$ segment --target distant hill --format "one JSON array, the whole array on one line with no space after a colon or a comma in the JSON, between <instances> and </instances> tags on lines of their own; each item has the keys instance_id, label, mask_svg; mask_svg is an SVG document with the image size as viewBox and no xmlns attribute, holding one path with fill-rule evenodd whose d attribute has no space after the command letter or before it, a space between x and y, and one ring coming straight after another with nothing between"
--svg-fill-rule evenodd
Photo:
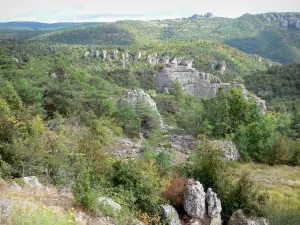
<instances>
[{"instance_id":1,"label":"distant hill","mask_svg":"<svg viewBox=\"0 0 300 225\"><path fill-rule=\"evenodd\" d=\"M0 22L0 33L9 32L19 32L48 30L51 30L55 29L68 27L82 25L86 25L95 24L97 23L77 23L69 22L49 23L33 22L21 21L17 21L13 22Z\"/></svg>"},{"instance_id":2,"label":"distant hill","mask_svg":"<svg viewBox=\"0 0 300 225\"><path fill-rule=\"evenodd\" d=\"M236 19L216 17L193 17L180 19L147 21L119 21L114 23L94 24L87 24L74 26L66 23L51 25L62 28L43 32L29 38L71 44L119 45L146 44L175 40L210 40L222 42L247 53L260 55L273 61L283 63L300 62L300 13L267 13L254 15L246 14Z\"/></svg>"}]
</instances>

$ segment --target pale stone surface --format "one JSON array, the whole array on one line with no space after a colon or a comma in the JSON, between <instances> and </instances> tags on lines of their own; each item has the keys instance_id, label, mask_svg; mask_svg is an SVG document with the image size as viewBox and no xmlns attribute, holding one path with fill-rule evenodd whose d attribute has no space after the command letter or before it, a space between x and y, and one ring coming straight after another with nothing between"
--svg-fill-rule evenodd
<instances>
[{"instance_id":1,"label":"pale stone surface","mask_svg":"<svg viewBox=\"0 0 300 225\"><path fill-rule=\"evenodd\" d=\"M207 212L207 215L212 218L213 217L218 217L220 214L222 210L221 203L220 199L218 198L216 193L213 192L211 188L208 188L207 192L206 193Z\"/></svg>"},{"instance_id":2,"label":"pale stone surface","mask_svg":"<svg viewBox=\"0 0 300 225\"><path fill-rule=\"evenodd\" d=\"M25 186L26 185L31 188L44 188L42 184L41 184L36 176L30 176L22 178L24 179Z\"/></svg>"},{"instance_id":3,"label":"pale stone surface","mask_svg":"<svg viewBox=\"0 0 300 225\"><path fill-rule=\"evenodd\" d=\"M105 197L99 197L98 199L102 204L110 206L113 210L117 211L121 210L121 206L113 200L111 198Z\"/></svg>"},{"instance_id":4,"label":"pale stone surface","mask_svg":"<svg viewBox=\"0 0 300 225\"><path fill-rule=\"evenodd\" d=\"M250 218L245 215L242 209L239 210L233 213L227 224L230 225L270 225L268 220L267 220L264 218Z\"/></svg>"},{"instance_id":5,"label":"pale stone surface","mask_svg":"<svg viewBox=\"0 0 300 225\"><path fill-rule=\"evenodd\" d=\"M115 102L118 103L122 101L125 101L135 109L138 103L142 101L142 102L146 103L149 107L156 115L158 120L159 126L161 130L164 130L164 124L161 116L159 112L158 111L155 101L145 92L141 89L135 89L137 90L132 90L128 91L125 95L122 96Z\"/></svg>"},{"instance_id":6,"label":"pale stone surface","mask_svg":"<svg viewBox=\"0 0 300 225\"><path fill-rule=\"evenodd\" d=\"M190 216L194 218L202 218L204 217L206 213L205 198L205 194L204 189L202 185L199 181L196 181L192 179L189 179L186 186L184 194L184 209L186 213Z\"/></svg>"},{"instance_id":7,"label":"pale stone surface","mask_svg":"<svg viewBox=\"0 0 300 225\"><path fill-rule=\"evenodd\" d=\"M163 213L163 219L167 219L168 221L167 225L181 225L181 224L178 214L176 210L173 206L169 205L161 205L161 206Z\"/></svg>"}]
</instances>

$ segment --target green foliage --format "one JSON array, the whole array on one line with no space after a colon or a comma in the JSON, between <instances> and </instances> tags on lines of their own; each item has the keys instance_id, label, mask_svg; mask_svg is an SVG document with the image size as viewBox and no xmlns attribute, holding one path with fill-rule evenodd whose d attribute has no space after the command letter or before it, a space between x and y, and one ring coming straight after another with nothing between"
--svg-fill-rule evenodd
<instances>
[{"instance_id":1,"label":"green foliage","mask_svg":"<svg viewBox=\"0 0 300 225\"><path fill-rule=\"evenodd\" d=\"M237 132L234 140L242 154L245 160L249 160L249 157L261 162L265 161L264 157L266 152L270 150L273 144L274 137L275 131L275 124L273 119L266 117L258 121L253 122L247 125L241 126Z\"/></svg>"},{"instance_id":2,"label":"green foliage","mask_svg":"<svg viewBox=\"0 0 300 225\"><path fill-rule=\"evenodd\" d=\"M116 119L120 122L120 124L123 129L124 133L130 137L132 137L136 136L140 133L141 129L141 120L140 118L128 103L124 101L122 101L117 105L117 109L115 115Z\"/></svg>"},{"instance_id":3,"label":"green foliage","mask_svg":"<svg viewBox=\"0 0 300 225\"><path fill-rule=\"evenodd\" d=\"M226 222L235 210L242 209L249 214L256 216L260 216L263 214L262 210L265 206L267 197L265 194L261 194L248 174L245 173L240 176L232 173L232 169L228 160L227 162L222 155L221 150L209 142L205 141L204 145L199 148L191 163L187 169L188 175L198 180L204 185L205 189L211 187L218 195L222 203L222 219ZM239 177L237 181L235 177Z\"/></svg>"},{"instance_id":4,"label":"green foliage","mask_svg":"<svg viewBox=\"0 0 300 225\"><path fill-rule=\"evenodd\" d=\"M203 121L204 127L202 132L218 137L223 137L236 133L240 126L242 126L258 120L262 117L261 113L259 111L258 107L253 100L248 101L243 94L241 89L232 88L228 91L224 91L223 89L219 89L218 93L216 98L208 100L203 100L204 110L204 115L205 121Z\"/></svg>"},{"instance_id":5,"label":"green foliage","mask_svg":"<svg viewBox=\"0 0 300 225\"><path fill-rule=\"evenodd\" d=\"M113 171L109 175L112 185L118 189L115 189L121 192L121 193L126 190L128 196L133 196L127 200L127 205L133 209L140 210L151 213L158 213L159 211L160 194L164 189L166 185L166 181L159 176L159 172L156 166L153 161L143 161L138 159L125 162L118 162L113 165Z\"/></svg>"}]
</instances>

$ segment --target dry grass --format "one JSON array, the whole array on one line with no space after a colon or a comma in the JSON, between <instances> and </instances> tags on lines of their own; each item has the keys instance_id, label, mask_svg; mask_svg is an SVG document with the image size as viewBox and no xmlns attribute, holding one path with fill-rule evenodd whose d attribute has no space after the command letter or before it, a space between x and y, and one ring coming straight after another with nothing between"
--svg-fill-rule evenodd
<instances>
[{"instance_id":1,"label":"dry grass","mask_svg":"<svg viewBox=\"0 0 300 225\"><path fill-rule=\"evenodd\" d=\"M268 192L272 201L281 202L288 202L292 206L296 208L300 207L300 167L294 167L282 165L283 166L271 166L260 164L250 163L245 164L240 164L236 166L238 170L245 170L250 171L252 176L256 183L260 184L261 189Z\"/></svg>"}]
</instances>

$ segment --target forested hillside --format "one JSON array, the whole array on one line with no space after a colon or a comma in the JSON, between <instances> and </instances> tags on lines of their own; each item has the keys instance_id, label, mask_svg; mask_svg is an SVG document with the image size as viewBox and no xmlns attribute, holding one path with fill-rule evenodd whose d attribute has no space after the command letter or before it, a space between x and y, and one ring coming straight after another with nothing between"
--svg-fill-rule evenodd
<instances>
[{"instance_id":1,"label":"forested hillside","mask_svg":"<svg viewBox=\"0 0 300 225\"><path fill-rule=\"evenodd\" d=\"M242 222L256 224L289 225L300 225L300 81L299 50L299 32L289 18L300 18L298 13L269 13L256 15L247 14L237 19L196 17L174 20L150 21L127 21L79 26L68 26L73 24L60 24L65 28L46 30L43 24L13 24L17 27L32 27L33 31L2 32L0 44L0 224L43 224L47 225L68 224L132 225L175 224L236 225Z\"/></svg>"}]
</instances>

